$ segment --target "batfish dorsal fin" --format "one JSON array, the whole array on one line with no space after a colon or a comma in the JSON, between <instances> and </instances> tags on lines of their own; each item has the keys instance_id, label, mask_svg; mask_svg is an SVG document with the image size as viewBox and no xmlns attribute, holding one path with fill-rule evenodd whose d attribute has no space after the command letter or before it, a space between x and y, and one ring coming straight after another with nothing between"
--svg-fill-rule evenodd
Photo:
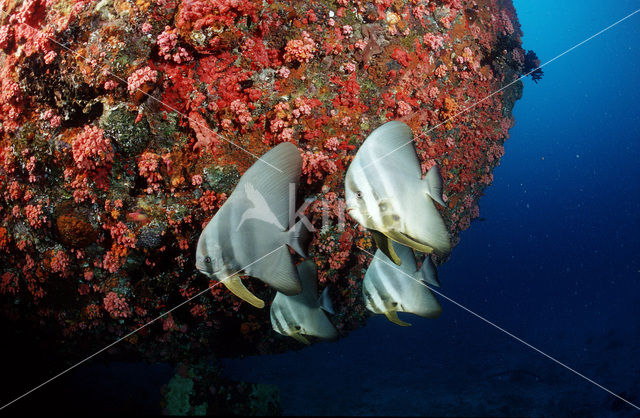
<instances>
[{"instance_id":1,"label":"batfish dorsal fin","mask_svg":"<svg viewBox=\"0 0 640 418\"><path fill-rule=\"evenodd\" d=\"M413 177L421 178L420 166L415 147L412 141L414 136L412 130L405 123L398 121L390 121L381 126L376 129L369 135L360 148L355 158L363 158L359 166L371 168L379 162L384 164L384 166L391 167L395 170L407 171Z\"/></svg>"},{"instance_id":2,"label":"batfish dorsal fin","mask_svg":"<svg viewBox=\"0 0 640 418\"><path fill-rule=\"evenodd\" d=\"M272 253L255 263L251 267L251 276L258 278L279 292L289 296L298 294L303 290L291 255L286 245L283 245Z\"/></svg>"},{"instance_id":3,"label":"batfish dorsal fin","mask_svg":"<svg viewBox=\"0 0 640 418\"><path fill-rule=\"evenodd\" d=\"M299 185L302 162L302 158L299 151L295 145L286 142L278 145L266 153L246 171L238 183L236 190L245 195L248 201L247 191L258 193L264 200L269 207L263 210L270 210L282 227L287 228L289 221L289 188L291 184Z\"/></svg>"},{"instance_id":4,"label":"batfish dorsal fin","mask_svg":"<svg viewBox=\"0 0 640 418\"><path fill-rule=\"evenodd\" d=\"M396 253L393 247L392 242L389 238L380 232L375 230L370 230L372 234L377 247L391 260L397 265L401 265L402 263L401 259Z\"/></svg>"}]
</instances>

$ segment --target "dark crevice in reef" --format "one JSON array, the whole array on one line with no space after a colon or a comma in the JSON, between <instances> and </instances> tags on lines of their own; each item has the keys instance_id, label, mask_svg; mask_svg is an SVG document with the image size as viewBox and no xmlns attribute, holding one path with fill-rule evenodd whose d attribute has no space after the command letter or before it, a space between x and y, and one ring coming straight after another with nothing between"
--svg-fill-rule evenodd
<instances>
[{"instance_id":1,"label":"dark crevice in reef","mask_svg":"<svg viewBox=\"0 0 640 418\"><path fill-rule=\"evenodd\" d=\"M19 68L18 74L26 96L30 98L32 102L46 104L51 107L57 109L62 119L61 123L62 127L81 127L96 120L103 113L103 104L96 100L100 93L83 81L75 81L73 77L62 77L57 66L45 65L41 55L33 55L25 59L24 65Z\"/></svg>"}]
</instances>

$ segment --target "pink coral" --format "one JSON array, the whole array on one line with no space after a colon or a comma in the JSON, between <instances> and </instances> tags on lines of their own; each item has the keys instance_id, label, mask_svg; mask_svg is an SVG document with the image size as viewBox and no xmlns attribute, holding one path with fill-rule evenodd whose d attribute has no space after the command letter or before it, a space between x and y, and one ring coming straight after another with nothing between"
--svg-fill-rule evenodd
<instances>
[{"instance_id":1,"label":"pink coral","mask_svg":"<svg viewBox=\"0 0 640 418\"><path fill-rule=\"evenodd\" d=\"M128 89L129 93L133 95L134 93L147 83L155 83L157 80L158 71L152 69L148 66L146 66L137 70L129 76L127 81L128 85Z\"/></svg>"},{"instance_id":2,"label":"pink coral","mask_svg":"<svg viewBox=\"0 0 640 418\"><path fill-rule=\"evenodd\" d=\"M231 110L235 112L238 118L238 122L242 125L246 125L247 123L251 122L252 118L247 108L247 105L237 98L236 100L232 101L230 105Z\"/></svg>"},{"instance_id":3,"label":"pink coral","mask_svg":"<svg viewBox=\"0 0 640 418\"><path fill-rule=\"evenodd\" d=\"M321 152L304 151L302 155L303 157L302 174L307 177L307 183L310 184L318 180L322 180L326 175L334 173L337 169L335 162L327 155Z\"/></svg>"},{"instance_id":4,"label":"pink coral","mask_svg":"<svg viewBox=\"0 0 640 418\"><path fill-rule=\"evenodd\" d=\"M168 26L166 26L164 31L157 36L157 44L159 49L158 54L166 60L173 60L174 62L179 64L185 62L191 61L193 58L185 48L181 47L177 47L178 37L177 29L172 29Z\"/></svg>"},{"instance_id":5,"label":"pink coral","mask_svg":"<svg viewBox=\"0 0 640 418\"><path fill-rule=\"evenodd\" d=\"M112 291L107 294L103 300L104 305L105 309L109 312L112 317L117 318L125 318L131 315L131 311L127 300L123 297Z\"/></svg>"},{"instance_id":6,"label":"pink coral","mask_svg":"<svg viewBox=\"0 0 640 418\"><path fill-rule=\"evenodd\" d=\"M312 59L316 50L316 43L310 36L308 32L304 31L301 33L302 39L296 39L288 41L285 50L284 59L288 62L298 61L307 63Z\"/></svg>"},{"instance_id":7,"label":"pink coral","mask_svg":"<svg viewBox=\"0 0 640 418\"><path fill-rule=\"evenodd\" d=\"M129 230L127 226L122 222L118 222L117 224L110 227L109 228L111 236L118 244L124 247L134 248L137 241L133 232Z\"/></svg>"},{"instance_id":8,"label":"pink coral","mask_svg":"<svg viewBox=\"0 0 640 418\"><path fill-rule=\"evenodd\" d=\"M46 221L46 217L43 215L42 204L38 204L36 205L25 205L25 213L28 221L31 226L36 229L40 228Z\"/></svg>"},{"instance_id":9,"label":"pink coral","mask_svg":"<svg viewBox=\"0 0 640 418\"><path fill-rule=\"evenodd\" d=\"M84 170L94 170L98 167L104 167L109 165L113 160L114 156L110 141L104 134L103 130L95 126L87 125L75 138L72 143L72 149L73 157L77 167Z\"/></svg>"},{"instance_id":10,"label":"pink coral","mask_svg":"<svg viewBox=\"0 0 640 418\"><path fill-rule=\"evenodd\" d=\"M432 33L428 33L424 35L422 39L426 46L432 51L436 51L441 48L442 48L444 44L444 40L442 36L440 35L436 35Z\"/></svg>"},{"instance_id":11,"label":"pink coral","mask_svg":"<svg viewBox=\"0 0 640 418\"><path fill-rule=\"evenodd\" d=\"M1 25L0 28L0 49L7 49L11 43L13 34L10 26L8 25Z\"/></svg>"},{"instance_id":12,"label":"pink coral","mask_svg":"<svg viewBox=\"0 0 640 418\"><path fill-rule=\"evenodd\" d=\"M56 250L51 260L51 271L61 273L64 277L68 277L70 272L68 270L70 263L69 257L67 256L65 252L61 250Z\"/></svg>"},{"instance_id":13,"label":"pink coral","mask_svg":"<svg viewBox=\"0 0 640 418\"><path fill-rule=\"evenodd\" d=\"M159 183L164 177L158 172L160 156L151 152L145 152L138 158L138 168L140 175L146 179L149 186L146 191L149 194L159 190Z\"/></svg>"},{"instance_id":14,"label":"pink coral","mask_svg":"<svg viewBox=\"0 0 640 418\"><path fill-rule=\"evenodd\" d=\"M206 121L199 112L193 111L189 114L189 125L195 132L197 141L193 147L193 151L204 150L215 153L220 141L217 137L219 135L210 129Z\"/></svg>"}]
</instances>

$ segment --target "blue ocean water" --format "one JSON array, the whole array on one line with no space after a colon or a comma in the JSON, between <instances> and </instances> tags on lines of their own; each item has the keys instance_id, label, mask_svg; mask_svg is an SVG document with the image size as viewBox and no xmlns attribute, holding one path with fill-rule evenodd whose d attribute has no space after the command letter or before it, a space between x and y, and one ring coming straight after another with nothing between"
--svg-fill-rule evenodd
<instances>
[{"instance_id":1,"label":"blue ocean water","mask_svg":"<svg viewBox=\"0 0 640 418\"><path fill-rule=\"evenodd\" d=\"M544 66L545 77L537 84L525 79L524 97L515 106L516 123L510 132L501 164L494 172L495 179L480 202L480 220L474 221L440 272L443 312L436 321L400 314L413 327L401 328L378 316L371 318L365 327L334 343L318 343L308 348L279 355L223 360L226 373L236 379L278 385L284 414L419 415L630 416L638 412L594 383L640 405L640 124L638 73L640 69L640 13ZM613 2L579 1L515 0L525 48L535 50L543 64L639 8L640 1L620 0ZM67 399L97 405L96 412L157 411L160 398L159 388L172 376L171 367L113 363L80 368L41 390L61 393L55 408L64 409ZM36 393L24 406L39 402ZM547 356L573 369L574 373Z\"/></svg>"},{"instance_id":2,"label":"blue ocean water","mask_svg":"<svg viewBox=\"0 0 640 418\"><path fill-rule=\"evenodd\" d=\"M381 317L371 318L364 328L335 343L318 344L298 352L225 361L226 370L232 377L279 385L285 414L507 415L606 416L639 413L634 408L514 338L519 338L636 405L640 403L640 124L638 75L640 68L640 12L543 67L545 77L537 84L525 79L524 97L515 105L516 124L510 132L501 164L494 172L494 182L480 202L480 218L463 234L449 261L439 269L444 295L504 329L509 335L440 296L444 313L436 321L401 315L414 326L402 329ZM639 8L639 1L515 1L515 5L524 34L524 48L535 50L543 64Z\"/></svg>"}]
</instances>

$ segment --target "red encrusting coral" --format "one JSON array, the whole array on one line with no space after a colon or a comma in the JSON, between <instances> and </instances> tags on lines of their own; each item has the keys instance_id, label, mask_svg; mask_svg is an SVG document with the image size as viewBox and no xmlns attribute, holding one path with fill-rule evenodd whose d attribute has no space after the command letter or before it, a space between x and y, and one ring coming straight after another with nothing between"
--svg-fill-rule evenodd
<instances>
[{"instance_id":1,"label":"red encrusting coral","mask_svg":"<svg viewBox=\"0 0 640 418\"><path fill-rule=\"evenodd\" d=\"M455 243L479 212L478 201L504 151L503 144L512 125L511 108L520 95L520 84L492 94L519 76L526 60L519 39L521 33L513 7L503 0L450 0L299 2L294 3L247 0L146 0L105 3L74 1L62 7L54 0L3 2L0 31L0 251L2 306L67 335L89 335L107 340L149 320L212 284L194 269L195 246L202 228L234 189L240 175L262 154L279 142L290 142L299 147L303 161L300 195L317 198L305 212L316 227L310 251L319 269L320 283L333 285L338 327L343 333L361 324L366 314L362 305L360 283L369 259L359 248L374 250L370 235L344 214L343 175L360 144L373 129L390 119L401 119L413 129L423 174L437 163L443 172L446 208L439 208ZM223 352L268 352L292 345L270 333L268 312L257 312L219 286L135 341L149 358L171 358L179 349ZM51 305L62 280L74 296L65 306ZM245 280L252 291L268 300L272 291L257 281Z\"/></svg>"}]
</instances>

